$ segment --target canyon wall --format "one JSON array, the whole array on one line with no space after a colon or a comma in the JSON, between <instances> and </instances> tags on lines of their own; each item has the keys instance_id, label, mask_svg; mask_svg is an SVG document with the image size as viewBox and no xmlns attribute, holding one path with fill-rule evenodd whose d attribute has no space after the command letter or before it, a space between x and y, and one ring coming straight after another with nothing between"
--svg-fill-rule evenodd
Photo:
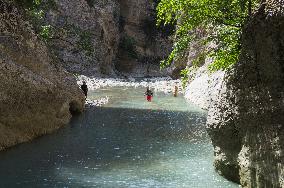
<instances>
[{"instance_id":1,"label":"canyon wall","mask_svg":"<svg viewBox=\"0 0 284 188\"><path fill-rule=\"evenodd\" d=\"M170 51L171 43L166 32L161 29L156 29L155 20L155 9L156 3L150 0L125 1L107 0L102 1L88 0L43 0L39 7L42 12L34 12L33 8L26 5L31 1L11 0L0 0L0 83L0 150L32 139L36 137L50 132L60 127L68 122L72 113L79 113L83 110L84 102L84 97L76 84L75 77L67 72L92 76L111 76L138 77L167 75L159 70L159 60L163 59ZM42 37L41 27L50 25L48 36Z\"/></svg>"},{"instance_id":2,"label":"canyon wall","mask_svg":"<svg viewBox=\"0 0 284 188\"><path fill-rule=\"evenodd\" d=\"M211 44L204 45L204 40L207 36L206 32L202 32L202 30L196 30L197 34L198 34L198 38L190 42L189 48L187 52L187 58L181 61L175 62L171 68L171 72L174 77L178 77L180 73L179 73L182 69L186 68L188 71L188 80L186 84L185 91L185 98L191 102L195 104L201 108L207 110L209 109L211 104L215 99L218 95L220 89L224 78L224 71L216 71L214 72L210 71L209 67L213 60L213 59L204 55L211 49L215 46Z\"/></svg>"},{"instance_id":3,"label":"canyon wall","mask_svg":"<svg viewBox=\"0 0 284 188\"><path fill-rule=\"evenodd\" d=\"M160 71L159 65L161 60L166 59L171 50L172 43L169 37L173 28L167 27L156 27L156 10L157 2L150 0L119 0L120 8L120 34L121 38L119 47L118 60L116 64L116 69L125 74L137 77L150 76L165 76L169 74L166 70Z\"/></svg>"},{"instance_id":4,"label":"canyon wall","mask_svg":"<svg viewBox=\"0 0 284 188\"><path fill-rule=\"evenodd\" d=\"M113 65L118 49L120 39L119 32L119 16L120 12L119 5L116 1L112 0L103 1L69 0L54 0L54 5L50 7L45 16L45 22L52 26L54 32L52 37L48 41L49 47L60 60L62 64L69 72L87 75L114 75Z\"/></svg>"},{"instance_id":5,"label":"canyon wall","mask_svg":"<svg viewBox=\"0 0 284 188\"><path fill-rule=\"evenodd\" d=\"M190 70L189 75L189 79L185 89L185 98L194 104L205 110L209 109L212 103L218 96L219 91L222 85L222 84L224 77L224 71L222 71L210 72L208 67L212 61L208 58L203 66L194 68L193 66Z\"/></svg>"},{"instance_id":6,"label":"canyon wall","mask_svg":"<svg viewBox=\"0 0 284 188\"><path fill-rule=\"evenodd\" d=\"M79 113L83 110L84 100L84 96L76 84L75 77L63 70L55 58L50 54L48 49L44 43L36 36L32 26L24 17L21 8L17 8L13 2L9 1L0 0L0 150L32 139L38 136L51 132L68 123L72 113Z\"/></svg>"},{"instance_id":7,"label":"canyon wall","mask_svg":"<svg viewBox=\"0 0 284 188\"><path fill-rule=\"evenodd\" d=\"M171 49L171 43L164 31L156 29L155 12L156 3L150 0L106 0L102 1L90 0L54 0L54 4L47 12L45 18L45 22L51 25L55 32L49 41L50 48L54 53L62 62L63 66L69 71L73 73L83 74L89 76L114 76L118 75L139 77L150 76L157 76L166 75L166 72L161 72L159 68L159 62L168 55Z\"/></svg>"},{"instance_id":8,"label":"canyon wall","mask_svg":"<svg viewBox=\"0 0 284 188\"><path fill-rule=\"evenodd\" d=\"M279 188L284 187L284 82L284 5L282 0L267 0L244 29L242 41L242 50L239 62L229 71L226 74L218 96L209 109L207 124L208 131L214 147L215 161L214 165L217 171L222 175L231 180L241 183L242 187L253 188Z\"/></svg>"}]
</instances>

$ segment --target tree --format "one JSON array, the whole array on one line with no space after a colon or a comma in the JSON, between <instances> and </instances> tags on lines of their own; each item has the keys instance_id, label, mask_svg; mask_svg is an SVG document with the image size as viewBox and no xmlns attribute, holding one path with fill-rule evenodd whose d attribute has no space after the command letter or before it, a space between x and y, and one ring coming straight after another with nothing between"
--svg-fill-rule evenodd
<instances>
[{"instance_id":1,"label":"tree","mask_svg":"<svg viewBox=\"0 0 284 188\"><path fill-rule=\"evenodd\" d=\"M252 10L258 5L258 0L161 0L157 8L158 20L158 25L162 24L166 25L176 23L175 38L175 42L173 50L168 59L162 62L160 66L164 67L168 66L174 61L178 60L182 57L189 46L191 40L203 40L204 44L209 43L214 44L215 47L206 52L206 56L210 56L213 57L214 61L210 66L211 70L227 69L233 64L238 61L238 57L241 49L241 42L240 44L242 29L246 22L252 16ZM205 31L206 36L201 39L198 32L201 30Z\"/></svg>"}]
</instances>

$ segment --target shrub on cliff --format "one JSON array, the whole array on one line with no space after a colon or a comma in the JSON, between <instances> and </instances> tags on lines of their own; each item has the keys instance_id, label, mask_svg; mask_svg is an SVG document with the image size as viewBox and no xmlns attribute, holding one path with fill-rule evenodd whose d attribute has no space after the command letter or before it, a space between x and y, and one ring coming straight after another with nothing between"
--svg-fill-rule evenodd
<instances>
[{"instance_id":1,"label":"shrub on cliff","mask_svg":"<svg viewBox=\"0 0 284 188\"><path fill-rule=\"evenodd\" d=\"M53 0L15 0L16 4L17 4L22 8L24 9L29 21L31 22L37 34L45 41L51 38L53 34L54 30L54 29L51 25L44 23L44 17L47 11L51 9L55 9L56 7L56 2Z\"/></svg>"},{"instance_id":2,"label":"shrub on cliff","mask_svg":"<svg viewBox=\"0 0 284 188\"><path fill-rule=\"evenodd\" d=\"M172 52L166 60L162 62L161 66L164 67L168 66L174 61L178 60L184 56L186 51L189 47L190 42L193 40L203 40L204 44L215 44L214 48L210 49L206 52L206 56L214 57L214 61L210 67L213 70L227 69L233 64L238 61L238 57L241 49L240 41L241 39L242 29L246 22L250 17L254 8L258 5L258 0L226 0L228 1L220 0L185 0L181 1L173 0L161 0L157 8L158 16L158 24L172 24L176 23L175 38L175 43ZM207 36L200 39L199 34L200 29L204 30Z\"/></svg>"},{"instance_id":3,"label":"shrub on cliff","mask_svg":"<svg viewBox=\"0 0 284 188\"><path fill-rule=\"evenodd\" d=\"M137 59L138 57L138 55L136 49L136 43L135 39L126 35L126 36L123 37L120 42L119 47L126 52L129 58L132 58Z\"/></svg>"}]
</instances>

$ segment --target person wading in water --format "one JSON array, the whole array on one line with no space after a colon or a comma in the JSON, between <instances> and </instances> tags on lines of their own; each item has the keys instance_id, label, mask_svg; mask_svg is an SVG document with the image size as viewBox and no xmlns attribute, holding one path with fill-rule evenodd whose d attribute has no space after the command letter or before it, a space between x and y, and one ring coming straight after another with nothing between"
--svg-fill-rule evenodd
<instances>
[{"instance_id":1,"label":"person wading in water","mask_svg":"<svg viewBox=\"0 0 284 188\"><path fill-rule=\"evenodd\" d=\"M146 98L148 102L151 102L152 101L153 93L149 88L149 86L148 86L146 91L144 95L146 95Z\"/></svg>"},{"instance_id":2,"label":"person wading in water","mask_svg":"<svg viewBox=\"0 0 284 188\"><path fill-rule=\"evenodd\" d=\"M87 86L85 81L83 81L83 85L82 83L81 88L85 96L85 98L87 98L88 88L88 86Z\"/></svg>"},{"instance_id":3,"label":"person wading in water","mask_svg":"<svg viewBox=\"0 0 284 188\"><path fill-rule=\"evenodd\" d=\"M175 85L173 94L174 92L173 96L174 94L174 97L176 97L178 96L178 86L176 85Z\"/></svg>"}]
</instances>

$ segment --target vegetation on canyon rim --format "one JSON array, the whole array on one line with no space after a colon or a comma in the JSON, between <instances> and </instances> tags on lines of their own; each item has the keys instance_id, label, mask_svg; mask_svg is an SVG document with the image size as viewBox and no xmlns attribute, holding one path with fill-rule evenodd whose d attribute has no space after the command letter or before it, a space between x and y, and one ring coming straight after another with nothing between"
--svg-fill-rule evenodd
<instances>
[{"instance_id":1,"label":"vegetation on canyon rim","mask_svg":"<svg viewBox=\"0 0 284 188\"><path fill-rule=\"evenodd\" d=\"M54 32L54 28L51 25L44 23L44 17L46 12L51 9L55 9L56 8L56 4L54 0L15 0L16 3L24 8L26 13L34 27L36 32L38 33L41 38L45 41L51 38Z\"/></svg>"},{"instance_id":2,"label":"vegetation on canyon rim","mask_svg":"<svg viewBox=\"0 0 284 188\"><path fill-rule=\"evenodd\" d=\"M207 48L205 52L201 52L202 56L211 57L215 59L209 67L210 71L223 70L230 68L233 64L237 62L241 49L241 42L242 30L245 24L251 17L252 13L259 3L259 0L161 0L158 5L157 9L158 25L176 24L175 35L174 33L175 41L173 50L167 59L161 62L161 67L163 68L169 66L174 61L179 61L185 57L191 41L199 41L201 44L211 46ZM193 62L194 66L198 62L199 56L197 60Z\"/></svg>"},{"instance_id":3,"label":"vegetation on canyon rim","mask_svg":"<svg viewBox=\"0 0 284 188\"><path fill-rule=\"evenodd\" d=\"M167 59L161 62L161 67L167 67L174 61L178 61L185 58L190 47L191 41L198 41L199 44L208 46L204 51L200 53L192 63L195 67L203 63L206 57L212 57L214 60L209 67L211 71L228 69L232 65L237 62L241 49L241 42L242 30L245 24L250 18L252 13L259 3L260 0L171 0L160 0L154 1L157 6L157 18L158 28L155 29L153 20L150 21L146 20L144 28L146 28L145 32L150 39L149 40L154 40L156 33L159 28L171 28L173 31L176 24L174 36L174 44L173 49ZM56 30L51 25L47 25L44 21L44 16L47 10L56 8L56 4L54 0L15 0L19 5L24 7L39 36L45 41L51 38ZM134 46L134 41L126 37L120 43L120 47L125 48L131 57L137 58ZM80 35L80 41L79 48L85 50L89 56L93 51L93 47L89 40L89 34L84 35ZM188 70L184 70L181 75L186 79Z\"/></svg>"}]
</instances>

